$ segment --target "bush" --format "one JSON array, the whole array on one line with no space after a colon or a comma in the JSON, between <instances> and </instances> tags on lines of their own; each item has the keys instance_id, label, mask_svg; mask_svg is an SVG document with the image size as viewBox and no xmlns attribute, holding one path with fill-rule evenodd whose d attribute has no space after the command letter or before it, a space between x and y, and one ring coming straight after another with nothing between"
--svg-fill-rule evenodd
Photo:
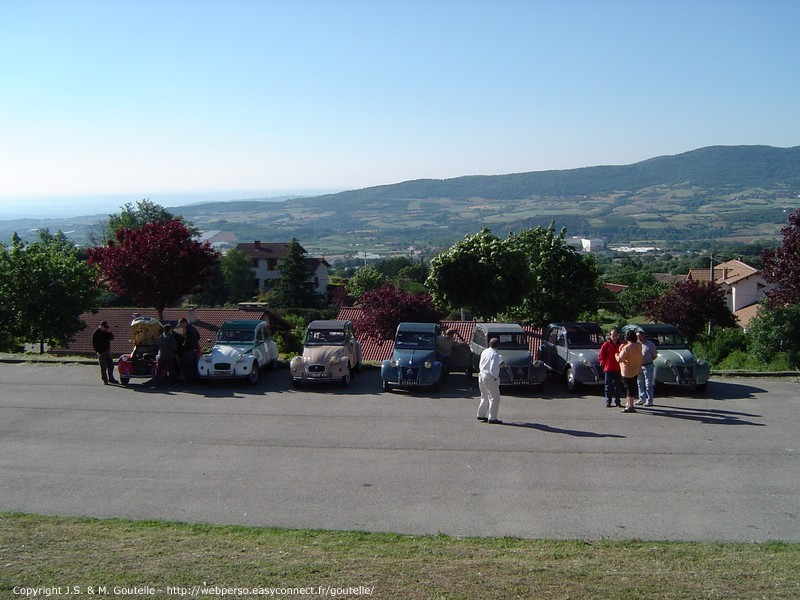
<instances>
[{"instance_id":1,"label":"bush","mask_svg":"<svg viewBox=\"0 0 800 600\"><path fill-rule=\"evenodd\" d=\"M707 335L700 335L692 348L693 353L700 358L704 358L710 362L712 366L716 367L724 363L727 357L731 354L738 351L745 353L747 352L747 338L742 330L738 327L714 329L710 337Z\"/></svg>"}]
</instances>

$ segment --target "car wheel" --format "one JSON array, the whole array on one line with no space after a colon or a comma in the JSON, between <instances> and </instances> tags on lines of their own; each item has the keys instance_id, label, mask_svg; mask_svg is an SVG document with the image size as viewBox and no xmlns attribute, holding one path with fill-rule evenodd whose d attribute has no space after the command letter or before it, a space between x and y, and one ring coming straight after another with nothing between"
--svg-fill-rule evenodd
<instances>
[{"instance_id":1,"label":"car wheel","mask_svg":"<svg viewBox=\"0 0 800 600\"><path fill-rule=\"evenodd\" d=\"M297 388L301 388L302 387L302 383L301 380L297 379L293 379L292 381L293 387Z\"/></svg>"},{"instance_id":2,"label":"car wheel","mask_svg":"<svg viewBox=\"0 0 800 600\"><path fill-rule=\"evenodd\" d=\"M248 381L251 385L255 385L259 380L260 376L259 367L257 361L253 361L250 372L248 376Z\"/></svg>"},{"instance_id":3,"label":"car wheel","mask_svg":"<svg viewBox=\"0 0 800 600\"><path fill-rule=\"evenodd\" d=\"M350 385L351 377L351 371L349 365L346 370L344 375L341 380L341 384L343 387L347 387Z\"/></svg>"},{"instance_id":4,"label":"car wheel","mask_svg":"<svg viewBox=\"0 0 800 600\"><path fill-rule=\"evenodd\" d=\"M568 391L574 392L578 389L579 384L576 379L572 367L568 366L565 372L565 375L567 386Z\"/></svg>"},{"instance_id":5,"label":"car wheel","mask_svg":"<svg viewBox=\"0 0 800 600\"><path fill-rule=\"evenodd\" d=\"M130 379L131 378L125 377L120 377L120 381L122 385L126 386L129 385Z\"/></svg>"}]
</instances>

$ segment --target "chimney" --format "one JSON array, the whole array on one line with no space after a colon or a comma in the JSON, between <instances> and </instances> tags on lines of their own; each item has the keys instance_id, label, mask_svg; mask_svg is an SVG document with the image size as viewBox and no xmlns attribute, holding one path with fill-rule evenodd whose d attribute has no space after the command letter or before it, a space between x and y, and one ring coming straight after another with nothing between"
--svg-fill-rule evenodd
<instances>
[{"instance_id":1,"label":"chimney","mask_svg":"<svg viewBox=\"0 0 800 600\"><path fill-rule=\"evenodd\" d=\"M260 250L261 248L261 244L260 240L256 240L254 243L255 248L256 250Z\"/></svg>"}]
</instances>

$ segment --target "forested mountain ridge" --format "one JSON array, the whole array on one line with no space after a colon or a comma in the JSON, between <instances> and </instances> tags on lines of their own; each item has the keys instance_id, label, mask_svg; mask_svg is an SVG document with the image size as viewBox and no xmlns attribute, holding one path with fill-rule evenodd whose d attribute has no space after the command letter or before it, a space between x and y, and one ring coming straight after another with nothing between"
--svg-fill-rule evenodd
<instances>
[{"instance_id":1,"label":"forested mountain ridge","mask_svg":"<svg viewBox=\"0 0 800 600\"><path fill-rule=\"evenodd\" d=\"M786 224L787 212L800 208L800 147L780 148L765 146L712 146L672 156L662 156L629 165L588 167L575 169L485 176L477 175L440 180L422 179L319 196L278 201L261 199L206 203L169 208L201 229L230 231L241 241L287 241L296 236L311 253L332 256L370 252L385 254L413 247L434 252L486 226L501 237L509 231L551 223L567 227L568 235L604 237L611 243L640 243L670 246L681 240L714 240L740 242L778 237L780 228ZM13 230L21 232L40 227L75 231L69 236L83 244L86 230L103 216L65 220L0 222L0 240L8 241Z\"/></svg>"}]
</instances>

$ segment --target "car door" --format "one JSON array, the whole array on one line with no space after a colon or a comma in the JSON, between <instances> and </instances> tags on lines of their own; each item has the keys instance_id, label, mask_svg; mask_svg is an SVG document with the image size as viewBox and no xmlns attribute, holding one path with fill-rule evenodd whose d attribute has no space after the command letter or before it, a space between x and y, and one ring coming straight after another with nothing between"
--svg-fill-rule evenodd
<instances>
[{"instance_id":1,"label":"car door","mask_svg":"<svg viewBox=\"0 0 800 600\"><path fill-rule=\"evenodd\" d=\"M254 347L253 353L257 360L259 367L264 367L269 360L269 350L267 346L268 337L266 328L263 324L259 324L256 329Z\"/></svg>"}]
</instances>

